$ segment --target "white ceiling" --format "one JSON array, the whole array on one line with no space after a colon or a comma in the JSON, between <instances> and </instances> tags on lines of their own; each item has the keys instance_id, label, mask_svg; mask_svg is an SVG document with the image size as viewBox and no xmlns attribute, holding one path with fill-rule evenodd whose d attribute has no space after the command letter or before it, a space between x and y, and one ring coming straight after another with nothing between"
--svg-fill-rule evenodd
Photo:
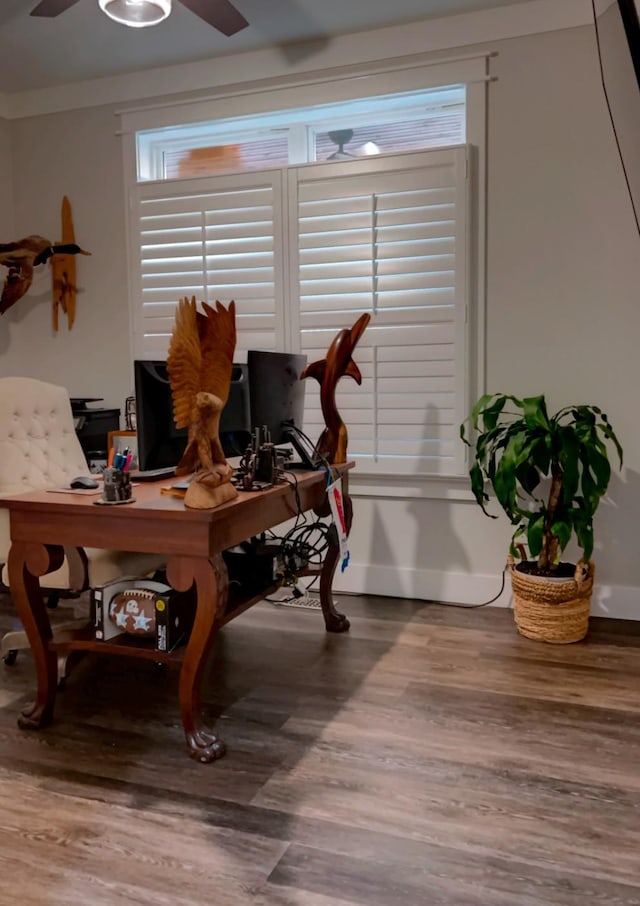
<instances>
[{"instance_id":1,"label":"white ceiling","mask_svg":"<svg viewBox=\"0 0 640 906\"><path fill-rule=\"evenodd\" d=\"M219 57L241 51L278 47L283 56L299 61L304 54L304 46L298 42L313 42L316 48L328 43L334 35L509 5L527 0L235 0L235 5L250 23L249 27L230 38L225 37L190 12L177 0L173 0L173 11L166 21L152 28L135 29L117 24L100 11L97 0L79 0L78 4L54 19L30 17L29 13L38 0L0 0L0 93L7 94L142 70L160 66Z\"/></svg>"}]
</instances>

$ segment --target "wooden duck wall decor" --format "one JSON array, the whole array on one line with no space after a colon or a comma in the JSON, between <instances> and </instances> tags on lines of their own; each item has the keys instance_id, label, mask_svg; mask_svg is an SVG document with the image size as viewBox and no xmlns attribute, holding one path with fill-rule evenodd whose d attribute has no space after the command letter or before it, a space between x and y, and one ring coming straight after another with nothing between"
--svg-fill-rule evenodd
<instances>
[{"instance_id":1,"label":"wooden duck wall decor","mask_svg":"<svg viewBox=\"0 0 640 906\"><path fill-rule=\"evenodd\" d=\"M4 314L26 294L33 282L34 268L51 260L53 265L53 294L54 313L53 320L54 330L58 329L58 307L61 306L68 317L69 328L71 329L75 315L75 254L90 255L75 243L69 202L65 195L62 205L62 242L54 243L50 240L35 234L26 237L15 242L0 244L0 265L7 269L0 295L0 314Z\"/></svg>"},{"instance_id":2,"label":"wooden duck wall decor","mask_svg":"<svg viewBox=\"0 0 640 906\"><path fill-rule=\"evenodd\" d=\"M61 210L61 244L58 252L52 257L53 301L53 331L59 331L59 308L67 315L68 330L72 329L75 318L77 289L76 278L76 258L73 249L77 249L70 200L64 195ZM81 250L80 254L91 254Z\"/></svg>"}]
</instances>

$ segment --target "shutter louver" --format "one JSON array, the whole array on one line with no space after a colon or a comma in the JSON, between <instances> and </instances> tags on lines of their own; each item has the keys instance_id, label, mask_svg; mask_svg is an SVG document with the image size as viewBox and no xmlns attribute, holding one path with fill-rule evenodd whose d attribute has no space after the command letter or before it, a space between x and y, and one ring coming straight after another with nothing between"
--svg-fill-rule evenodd
<instances>
[{"instance_id":1,"label":"shutter louver","mask_svg":"<svg viewBox=\"0 0 640 906\"><path fill-rule=\"evenodd\" d=\"M339 328L350 327L363 310L374 315L355 352L363 379L360 387L348 377L340 382L336 401L349 433L349 457L356 459L361 470L376 473L417 474L460 474L465 467L457 428L464 417L466 274L466 155L464 147L395 157L385 170L371 173L370 165L358 174L359 162L343 165L340 174L326 164L298 171L296 191L299 240L298 264L300 300L299 324L301 349L313 361L322 357ZM304 430L315 440L324 426L316 387L308 387Z\"/></svg>"},{"instance_id":2,"label":"shutter louver","mask_svg":"<svg viewBox=\"0 0 640 906\"><path fill-rule=\"evenodd\" d=\"M194 295L198 301L230 303L235 298L237 315L237 349L259 348L274 349L282 342L281 313L276 314L276 301L282 281L281 250L276 242L276 230L281 232L281 173L275 172L216 177L204 180L139 185L138 240L141 266L139 314L135 340L136 358L166 358L177 303L181 297Z\"/></svg>"}]
</instances>

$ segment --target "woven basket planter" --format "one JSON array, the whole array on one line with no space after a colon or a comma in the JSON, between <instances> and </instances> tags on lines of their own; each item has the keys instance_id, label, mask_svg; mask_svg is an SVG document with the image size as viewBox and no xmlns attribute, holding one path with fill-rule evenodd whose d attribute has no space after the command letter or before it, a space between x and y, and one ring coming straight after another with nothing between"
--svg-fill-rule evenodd
<instances>
[{"instance_id":1,"label":"woven basket planter","mask_svg":"<svg viewBox=\"0 0 640 906\"><path fill-rule=\"evenodd\" d=\"M515 621L519 633L528 638L556 644L566 644L582 640L587 635L594 574L594 563L578 562L573 578L561 579L536 576L518 571L515 561L510 556L509 561L513 596Z\"/></svg>"}]
</instances>

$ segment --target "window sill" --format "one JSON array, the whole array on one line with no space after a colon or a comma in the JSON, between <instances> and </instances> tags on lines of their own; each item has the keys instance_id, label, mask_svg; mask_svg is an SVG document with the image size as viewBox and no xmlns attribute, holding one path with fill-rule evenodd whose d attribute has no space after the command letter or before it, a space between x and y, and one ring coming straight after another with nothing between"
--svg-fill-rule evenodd
<instances>
[{"instance_id":1,"label":"window sill","mask_svg":"<svg viewBox=\"0 0 640 906\"><path fill-rule=\"evenodd\" d=\"M406 475L393 475L369 474L356 467L349 475L350 494L354 497L361 497L421 499L444 499L476 503L469 486L468 476Z\"/></svg>"}]
</instances>

